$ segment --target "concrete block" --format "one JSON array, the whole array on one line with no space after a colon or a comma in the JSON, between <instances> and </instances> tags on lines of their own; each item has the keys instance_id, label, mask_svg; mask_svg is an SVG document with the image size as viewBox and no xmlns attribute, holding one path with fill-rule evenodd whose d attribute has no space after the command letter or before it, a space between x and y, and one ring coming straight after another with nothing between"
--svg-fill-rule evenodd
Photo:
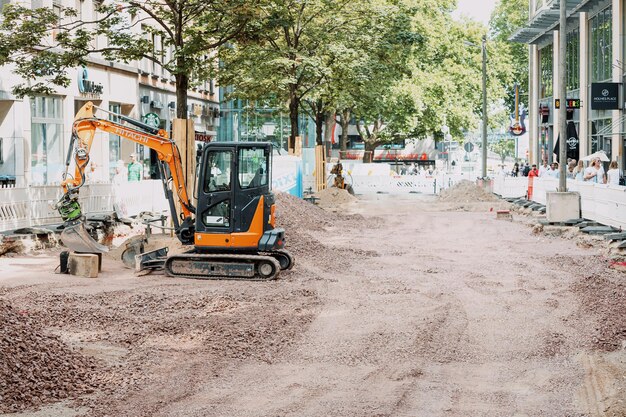
<instances>
[{"instance_id":1,"label":"concrete block","mask_svg":"<svg viewBox=\"0 0 626 417\"><path fill-rule=\"evenodd\" d=\"M568 220L580 217L581 205L580 194L576 192L548 192L546 195L546 218L550 223L564 222Z\"/></svg>"},{"instance_id":2,"label":"concrete block","mask_svg":"<svg viewBox=\"0 0 626 417\"><path fill-rule=\"evenodd\" d=\"M88 278L95 278L98 276L99 268L99 259L98 254L74 253L69 254L68 265L70 275L80 276Z\"/></svg>"}]
</instances>

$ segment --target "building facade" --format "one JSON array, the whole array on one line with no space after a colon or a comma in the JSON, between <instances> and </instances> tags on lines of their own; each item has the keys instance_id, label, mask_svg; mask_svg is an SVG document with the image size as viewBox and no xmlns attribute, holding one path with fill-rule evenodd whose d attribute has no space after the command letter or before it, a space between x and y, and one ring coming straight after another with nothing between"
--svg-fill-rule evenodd
<instances>
[{"instance_id":1,"label":"building facade","mask_svg":"<svg viewBox=\"0 0 626 417\"><path fill-rule=\"evenodd\" d=\"M530 0L528 24L513 35L511 41L529 44L529 106L530 110L529 125L530 142L529 151L531 161L539 163L543 160L552 161L558 151L553 149L559 136L558 116L555 106L556 99L568 106L568 121L573 121L579 140L577 144L570 131L566 134L568 147L578 146L579 158L601 150L605 151L610 160L617 161L622 172L626 165L626 157L624 135L626 131L626 110L624 104L624 78L626 69L624 59L626 44L624 37L624 0ZM566 30L566 76L562 81L558 76L559 48L559 30ZM567 28L559 28L559 13L560 1L567 1ZM567 98L555 97L561 82L566 83Z\"/></svg>"},{"instance_id":2,"label":"building facade","mask_svg":"<svg viewBox=\"0 0 626 417\"><path fill-rule=\"evenodd\" d=\"M126 64L111 62L96 55L89 57L87 66L69 69L70 85L64 88L57 88L53 94L47 96L17 98L11 94L12 87L22 81L10 66L0 67L0 182L14 183L18 186L58 184L61 180L71 136L71 129L75 113L88 101L92 101L99 108L155 124L171 133L172 120L176 117L176 94L174 77L164 68L148 59ZM90 157L96 168L91 180L99 182L110 182L120 161L128 162L130 153L136 153L144 166L144 178L156 177L156 155L147 148L111 134L98 132L93 143ZM193 119L198 143L215 138L219 119L219 105L216 87L212 81L197 83L188 92L187 118ZM86 21L97 18L94 0L73 1L69 0L32 0L32 7L54 7L61 5L75 8L79 16ZM94 41L96 47L105 45L106 39L99 38ZM151 36L142 31L143 26L137 25L138 36ZM100 112L97 116L115 120L115 116ZM172 55L172 50L161 53ZM155 45L161 40L152 39Z\"/></svg>"}]
</instances>

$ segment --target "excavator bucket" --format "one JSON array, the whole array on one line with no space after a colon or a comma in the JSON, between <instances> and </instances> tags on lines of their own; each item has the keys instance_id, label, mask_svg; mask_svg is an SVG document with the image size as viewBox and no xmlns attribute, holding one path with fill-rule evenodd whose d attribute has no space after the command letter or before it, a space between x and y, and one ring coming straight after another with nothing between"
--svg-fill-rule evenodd
<instances>
[{"instance_id":1,"label":"excavator bucket","mask_svg":"<svg viewBox=\"0 0 626 417\"><path fill-rule=\"evenodd\" d=\"M61 239L64 246L75 252L90 253L105 253L109 251L108 247L101 244L94 240L86 228L84 220L81 217L80 219L66 222L65 227L61 235Z\"/></svg>"}]
</instances>

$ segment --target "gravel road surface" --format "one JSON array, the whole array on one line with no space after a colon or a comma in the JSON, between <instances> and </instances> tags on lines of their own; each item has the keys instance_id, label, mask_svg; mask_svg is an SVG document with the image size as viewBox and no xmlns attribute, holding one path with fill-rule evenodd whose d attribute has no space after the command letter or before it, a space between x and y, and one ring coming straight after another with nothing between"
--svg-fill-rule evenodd
<instances>
[{"instance_id":1,"label":"gravel road surface","mask_svg":"<svg viewBox=\"0 0 626 417\"><path fill-rule=\"evenodd\" d=\"M53 274L58 252L0 258L0 298L40 327L97 366L86 383L96 391L72 396L62 402L42 396L34 404L15 405L23 411L11 416L210 416L263 417L341 416L494 417L625 416L626 320L624 309L624 274L609 269L596 250L577 247L574 241L534 233L524 222L495 220L494 202L458 205L416 195L401 197L383 195L360 199L341 214L329 213L324 217L317 207L299 207L309 226L291 232L297 257L295 269L273 282L194 281L154 275L136 277L119 263L106 259L98 280ZM292 216L288 225L293 228L299 219Z\"/></svg>"}]
</instances>

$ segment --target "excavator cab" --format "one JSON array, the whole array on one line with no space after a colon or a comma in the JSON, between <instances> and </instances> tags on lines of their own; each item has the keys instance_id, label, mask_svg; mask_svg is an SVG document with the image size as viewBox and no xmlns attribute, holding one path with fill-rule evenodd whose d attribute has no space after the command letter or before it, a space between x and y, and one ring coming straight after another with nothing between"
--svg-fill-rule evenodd
<instances>
[{"instance_id":1,"label":"excavator cab","mask_svg":"<svg viewBox=\"0 0 626 417\"><path fill-rule=\"evenodd\" d=\"M271 167L272 147L271 143L226 142L205 144L201 159L197 190L197 207L194 242L197 251L262 252L270 252L282 249L284 245L284 229L275 227L274 204L274 196L271 190Z\"/></svg>"}]
</instances>

